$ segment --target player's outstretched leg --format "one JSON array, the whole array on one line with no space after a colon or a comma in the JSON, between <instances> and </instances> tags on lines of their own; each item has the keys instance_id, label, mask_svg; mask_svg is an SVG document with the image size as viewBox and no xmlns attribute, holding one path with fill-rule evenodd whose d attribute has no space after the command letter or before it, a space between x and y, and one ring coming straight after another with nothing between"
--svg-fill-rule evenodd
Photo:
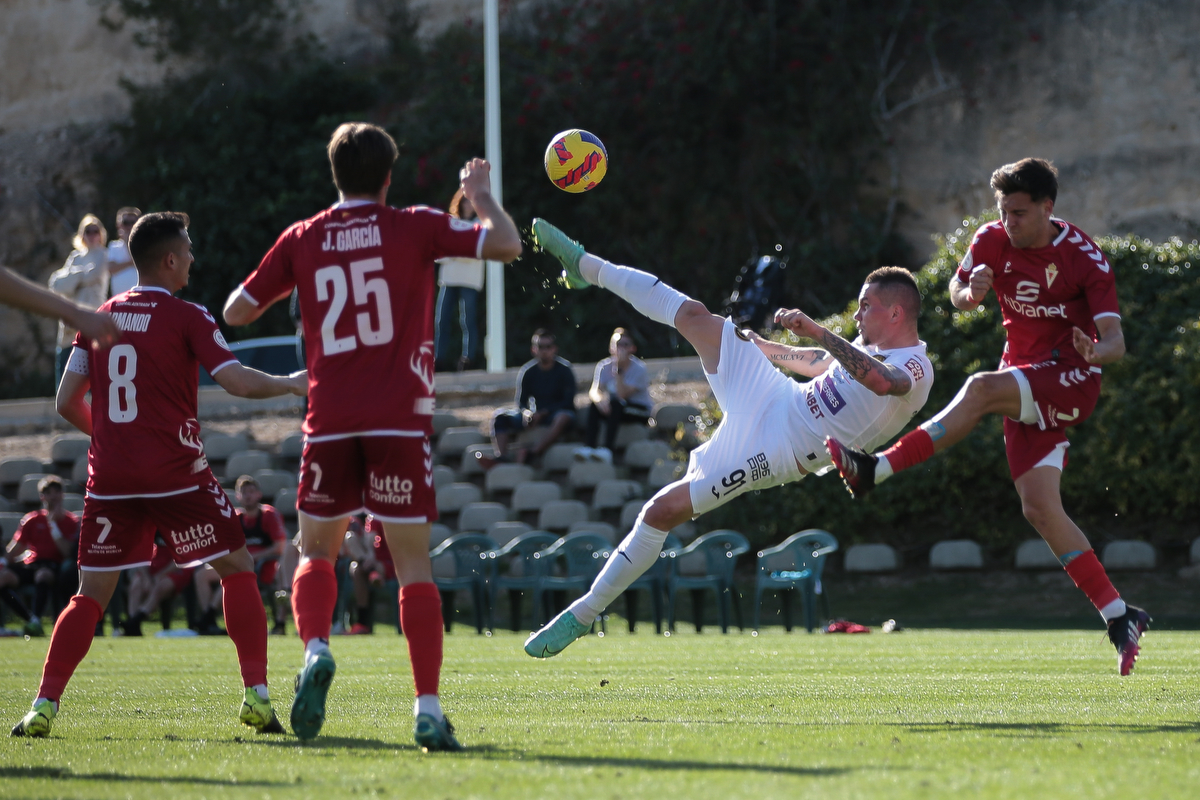
<instances>
[{"instance_id":1,"label":"player's outstretched leg","mask_svg":"<svg viewBox=\"0 0 1200 800\"><path fill-rule=\"evenodd\" d=\"M589 590L549 623L526 639L524 650L530 657L547 658L555 656L590 630L595 618L639 577L656 562L669 530L691 518L693 512L688 481L680 481L661 490L643 509L631 531L612 554Z\"/></svg>"},{"instance_id":2,"label":"player's outstretched leg","mask_svg":"<svg viewBox=\"0 0 1200 800\"><path fill-rule=\"evenodd\" d=\"M1130 674L1137 659L1140 649L1139 640L1148 628L1152 620L1148 613L1143 609L1127 604L1126 614L1108 621L1108 637L1117 650L1119 675L1126 676Z\"/></svg>"},{"instance_id":3,"label":"player's outstretched leg","mask_svg":"<svg viewBox=\"0 0 1200 800\"><path fill-rule=\"evenodd\" d=\"M46 699L37 699L32 708L11 730L11 736L46 737L50 733L52 722L57 712L57 704L53 701Z\"/></svg>"},{"instance_id":4,"label":"player's outstretched leg","mask_svg":"<svg viewBox=\"0 0 1200 800\"><path fill-rule=\"evenodd\" d=\"M860 498L875 487L876 457L860 449L844 445L831 436L825 439L825 447L850 493L856 498Z\"/></svg>"},{"instance_id":5,"label":"player's outstretched leg","mask_svg":"<svg viewBox=\"0 0 1200 800\"><path fill-rule=\"evenodd\" d=\"M580 261L585 251L581 245L567 236L561 230L540 218L534 218L531 228L536 247L554 256L564 266L560 281L566 287L572 289L583 289L593 284L580 273Z\"/></svg>"}]
</instances>

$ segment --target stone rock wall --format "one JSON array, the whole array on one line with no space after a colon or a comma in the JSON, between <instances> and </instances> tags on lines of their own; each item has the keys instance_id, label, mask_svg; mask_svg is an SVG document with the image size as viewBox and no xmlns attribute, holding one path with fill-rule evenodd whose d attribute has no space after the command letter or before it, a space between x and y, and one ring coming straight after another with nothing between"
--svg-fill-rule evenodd
<instances>
[{"instance_id":1,"label":"stone rock wall","mask_svg":"<svg viewBox=\"0 0 1200 800\"><path fill-rule=\"evenodd\" d=\"M978 81L905 112L894 129L900 156L902 211L897 226L922 257L932 250L929 235L954 229L963 218L995 203L987 183L994 168L1030 155L1050 158L1060 170L1060 191L1055 212L1094 235L1134 233L1156 239L1177 235L1191 239L1200 234L1200 4L1167 0L1102 0L1098 2L1048 3L1032 22L1041 34L1038 41L1027 40L1002 63L989 64Z\"/></svg>"}]
</instances>

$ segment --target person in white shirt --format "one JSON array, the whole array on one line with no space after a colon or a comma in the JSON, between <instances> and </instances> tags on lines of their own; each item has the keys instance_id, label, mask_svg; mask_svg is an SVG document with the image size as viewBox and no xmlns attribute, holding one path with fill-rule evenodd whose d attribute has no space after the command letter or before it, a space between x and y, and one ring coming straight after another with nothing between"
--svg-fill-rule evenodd
<instances>
[{"instance_id":1,"label":"person in white shirt","mask_svg":"<svg viewBox=\"0 0 1200 800\"><path fill-rule=\"evenodd\" d=\"M483 286L485 261L472 258L444 258L437 261L440 266L438 280L439 292L435 314L435 360L443 368L448 365L453 323L456 311L462 338L460 356L455 365L460 372L476 362L480 340L477 317L478 295ZM460 187L453 197L448 209L450 215L465 221L474 221L476 216L474 209Z\"/></svg>"},{"instance_id":2,"label":"person in white shirt","mask_svg":"<svg viewBox=\"0 0 1200 800\"><path fill-rule=\"evenodd\" d=\"M118 237L108 243L107 250L109 277L109 298L134 288L138 281L138 273L128 250L128 238L133 226L141 215L140 209L133 207L123 207L116 213L116 220Z\"/></svg>"},{"instance_id":3,"label":"person in white shirt","mask_svg":"<svg viewBox=\"0 0 1200 800\"><path fill-rule=\"evenodd\" d=\"M659 491L643 508L632 529L607 562L588 592L525 642L525 653L537 658L552 658L589 630L596 617L657 560L668 531L743 494L787 483L834 469L824 443L828 437L882 443L899 433L925 403L933 381L933 368L917 329L922 297L911 273L899 267L883 267L868 274L859 294L856 319L860 336L852 343L820 325L798 309L778 309L774 321L799 336L817 341L818 347L797 347L766 341L753 332L738 330L730 319L711 314L704 305L671 287L652 274L598 259L544 220L534 219L533 235L538 246L563 263L563 283L578 290L593 285L612 291L650 319L674 327L696 350L724 418L709 440L691 453L686 475ZM775 369L776 364L813 381L798 383Z\"/></svg>"},{"instance_id":4,"label":"person in white shirt","mask_svg":"<svg viewBox=\"0 0 1200 800\"><path fill-rule=\"evenodd\" d=\"M650 375L645 363L634 355L637 348L633 337L621 326L614 330L609 342L609 357L597 363L589 396L591 403L588 415L585 441L586 447L581 449L582 455L611 463L613 451L621 424L626 421L645 423L651 412L653 403L649 391ZM597 448L601 424L605 426L605 442L603 447Z\"/></svg>"},{"instance_id":5,"label":"person in white shirt","mask_svg":"<svg viewBox=\"0 0 1200 800\"><path fill-rule=\"evenodd\" d=\"M52 291L80 305L94 310L108 299L107 240L107 232L99 218L92 214L87 214L81 221L73 241L74 249L68 257L63 267L51 274L48 284ZM55 386L60 382L77 331L60 320L56 351Z\"/></svg>"}]
</instances>

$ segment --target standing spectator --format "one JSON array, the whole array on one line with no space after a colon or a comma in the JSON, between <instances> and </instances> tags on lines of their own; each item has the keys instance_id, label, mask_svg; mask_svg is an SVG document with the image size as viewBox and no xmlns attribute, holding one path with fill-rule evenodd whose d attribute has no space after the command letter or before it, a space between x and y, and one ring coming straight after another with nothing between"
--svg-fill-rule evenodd
<instances>
[{"instance_id":1,"label":"standing spectator","mask_svg":"<svg viewBox=\"0 0 1200 800\"><path fill-rule=\"evenodd\" d=\"M531 352L535 356L520 369L517 379L516 410L501 409L492 418L494 457L489 457L477 452L476 456L485 469L490 469L496 462L509 460L506 448L521 431L534 427L549 427L548 431L532 450L519 449L516 454L516 461L523 464L530 455L537 456L550 447L575 421L574 398L577 388L570 362L559 357L555 335L547 329L540 328L533 334Z\"/></svg>"},{"instance_id":2,"label":"standing spectator","mask_svg":"<svg viewBox=\"0 0 1200 800\"><path fill-rule=\"evenodd\" d=\"M57 475L43 477L37 486L43 508L24 516L17 531L7 546L8 563L0 568L0 596L17 613L27 620L25 631L27 635L42 636L43 631L40 619L54 590L60 567L64 559L74 555L78 547L79 519L63 509L63 483ZM35 586L34 607L30 612L12 591L15 586Z\"/></svg>"},{"instance_id":3,"label":"standing spectator","mask_svg":"<svg viewBox=\"0 0 1200 800\"><path fill-rule=\"evenodd\" d=\"M50 289L72 301L91 309L96 309L108 299L107 243L107 231L95 215L89 213L81 221L76 235L73 240L74 249L68 257L63 267L53 273L48 281ZM77 331L60 321L56 351L55 374L55 385L59 385Z\"/></svg>"},{"instance_id":4,"label":"standing spectator","mask_svg":"<svg viewBox=\"0 0 1200 800\"><path fill-rule=\"evenodd\" d=\"M128 250L128 238L133 226L141 215L140 209L133 207L123 207L116 213L116 219L118 238L108 242L107 255L109 278L109 298L131 289L138 284L138 273Z\"/></svg>"},{"instance_id":5,"label":"standing spectator","mask_svg":"<svg viewBox=\"0 0 1200 800\"><path fill-rule=\"evenodd\" d=\"M439 364L445 365L449 357L454 312L457 308L462 344L457 366L460 372L476 362L479 345L479 335L477 319L477 305L478 295L483 286L485 261L476 258L448 257L437 260L440 267L438 281L440 287L435 318L435 355ZM451 202L447 213L466 222L477 218L473 207L460 186Z\"/></svg>"},{"instance_id":6,"label":"standing spectator","mask_svg":"<svg viewBox=\"0 0 1200 800\"><path fill-rule=\"evenodd\" d=\"M649 372L644 362L633 355L636 351L636 343L624 328L617 327L611 336L609 346L610 357L597 363L589 396L591 404L587 425L586 447L582 455L610 462L620 426L627 419L647 420L652 409L652 400L649 393ZM605 447L596 449L601 423L605 425Z\"/></svg>"}]
</instances>

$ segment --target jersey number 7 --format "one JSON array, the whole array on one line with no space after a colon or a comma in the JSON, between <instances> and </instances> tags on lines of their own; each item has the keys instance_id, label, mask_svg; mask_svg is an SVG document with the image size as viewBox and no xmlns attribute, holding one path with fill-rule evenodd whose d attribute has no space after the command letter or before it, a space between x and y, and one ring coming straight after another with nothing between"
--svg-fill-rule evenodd
<instances>
[{"instance_id":1,"label":"jersey number 7","mask_svg":"<svg viewBox=\"0 0 1200 800\"><path fill-rule=\"evenodd\" d=\"M384 266L382 258L375 257L349 263L349 269L355 307L367 306L374 295L378 327L373 329L369 309L356 314L357 336L336 337L335 328L346 306L349 294L345 269L338 265L322 267L315 272L316 294L318 302L330 302L321 326L322 347L326 356L355 350L360 340L364 346L377 346L391 342L394 337L394 330L388 286L382 276L367 279L366 274L383 270Z\"/></svg>"}]
</instances>

